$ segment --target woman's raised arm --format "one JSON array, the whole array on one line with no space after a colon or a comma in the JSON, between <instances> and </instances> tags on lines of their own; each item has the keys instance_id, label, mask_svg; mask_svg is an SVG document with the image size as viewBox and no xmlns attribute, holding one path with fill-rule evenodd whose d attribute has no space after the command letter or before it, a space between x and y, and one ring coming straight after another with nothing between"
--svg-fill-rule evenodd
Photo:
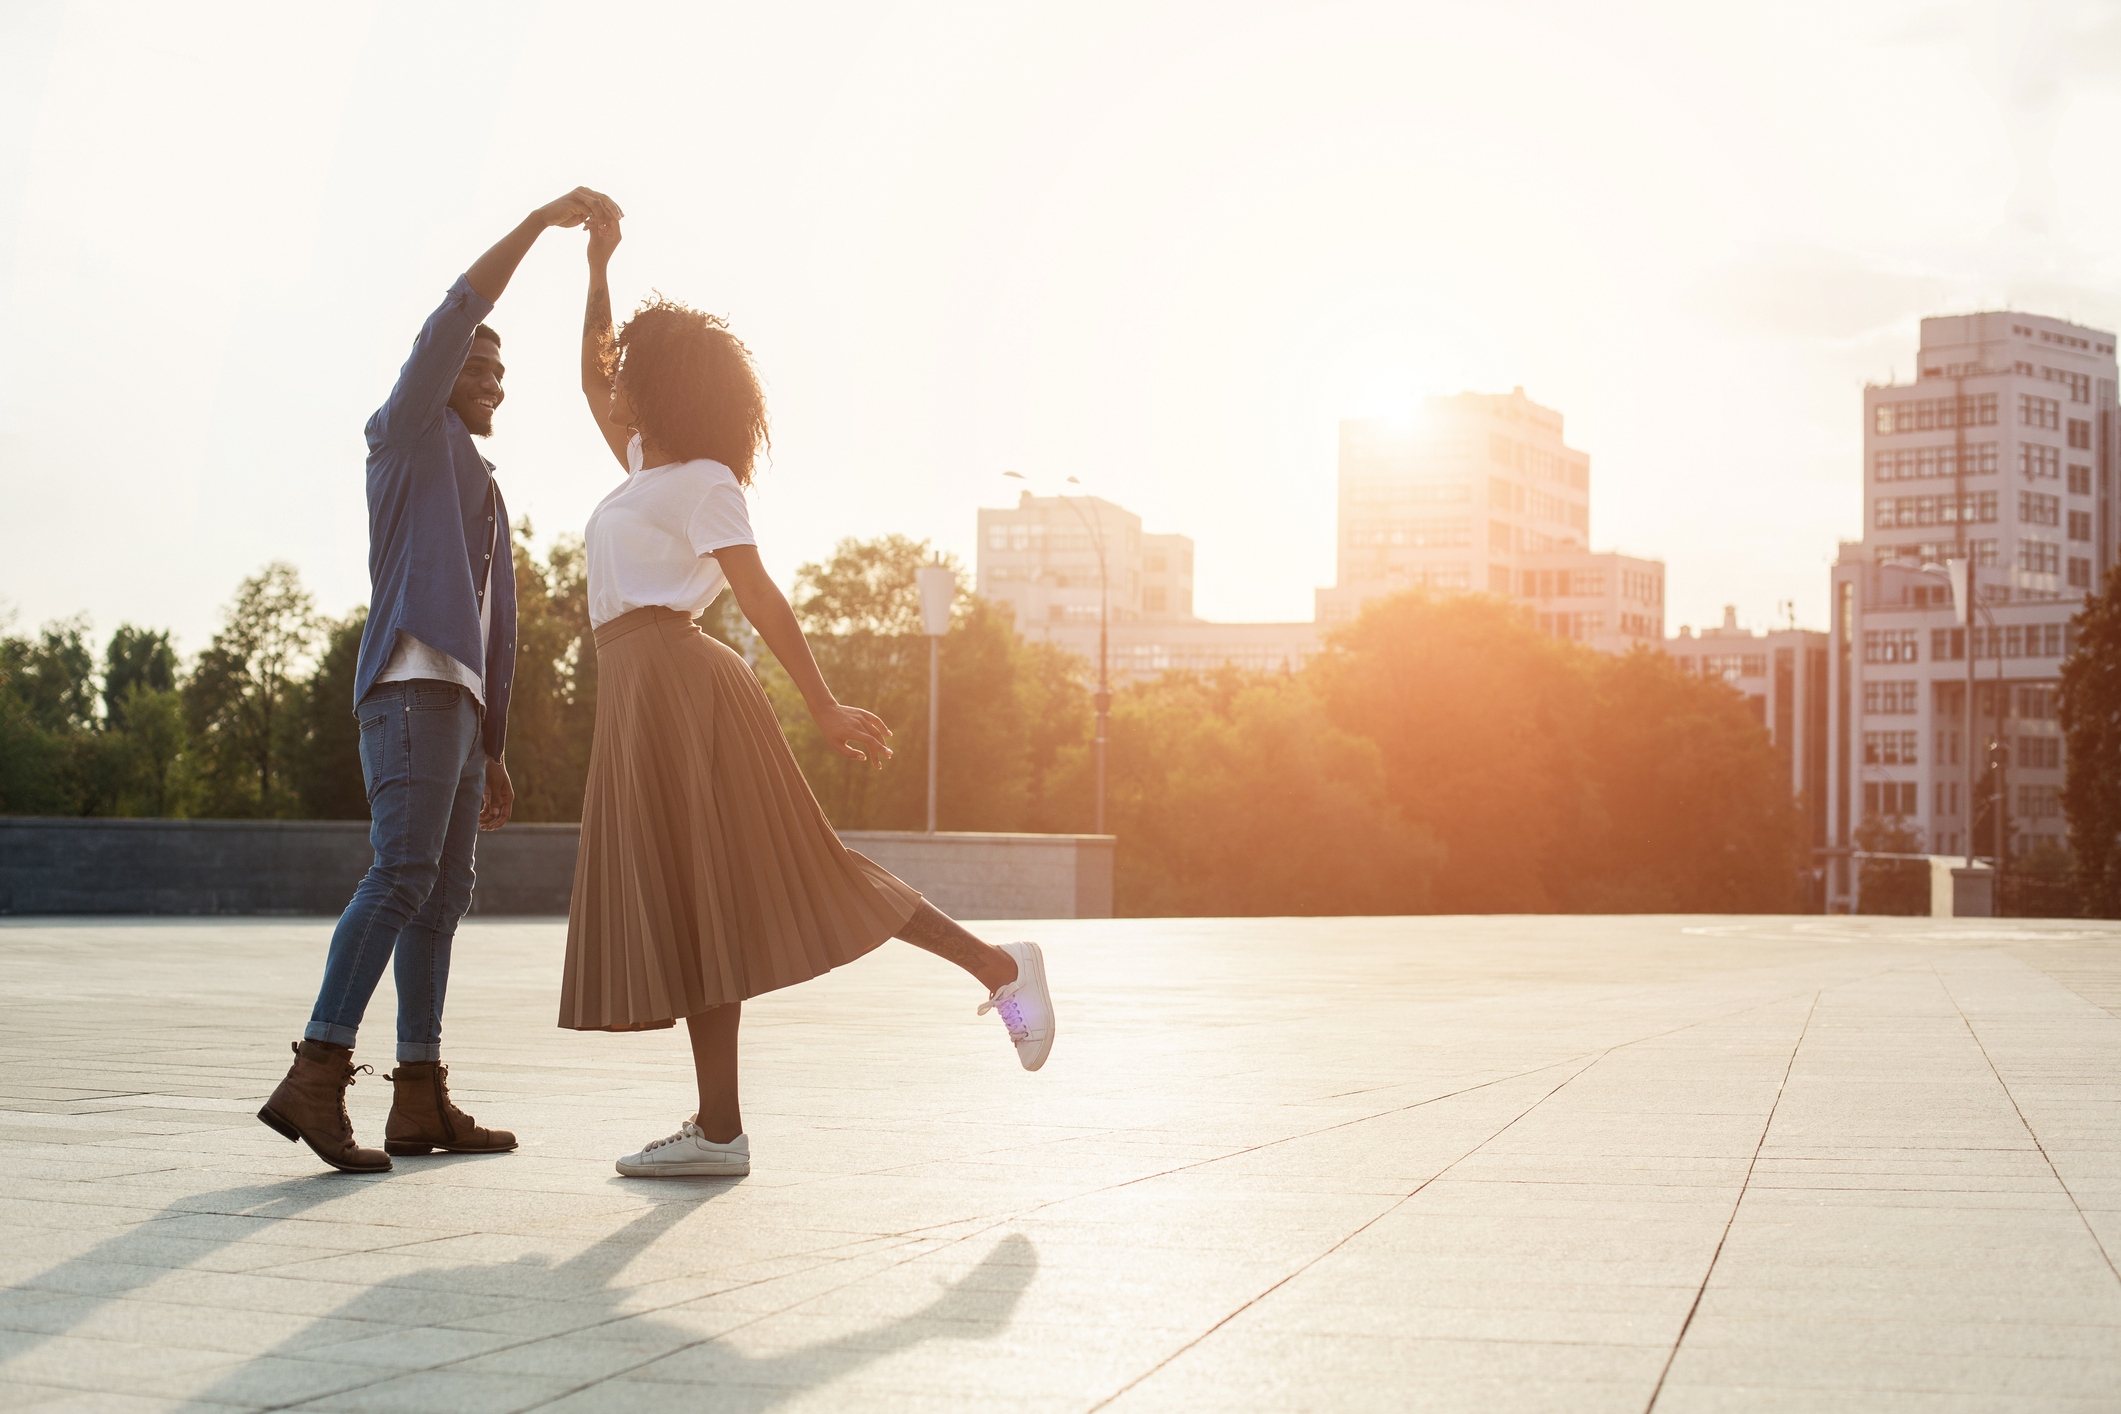
<instances>
[{"instance_id":1,"label":"woman's raised arm","mask_svg":"<svg viewBox=\"0 0 2121 1414\"><path fill-rule=\"evenodd\" d=\"M633 434L628 428L611 421L612 372L606 363L613 341L612 313L607 274L609 258L622 238L619 219L614 217L603 220L590 219L588 250L589 280L581 349L581 386L590 410L605 441L622 467L627 467L627 448Z\"/></svg>"}]
</instances>

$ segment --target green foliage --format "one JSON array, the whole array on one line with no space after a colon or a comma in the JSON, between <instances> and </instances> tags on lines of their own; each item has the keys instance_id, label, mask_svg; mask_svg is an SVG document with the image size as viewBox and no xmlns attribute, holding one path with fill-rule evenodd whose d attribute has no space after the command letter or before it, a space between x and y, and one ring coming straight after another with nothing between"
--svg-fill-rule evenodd
<instances>
[{"instance_id":1,"label":"green foliage","mask_svg":"<svg viewBox=\"0 0 2121 1414\"><path fill-rule=\"evenodd\" d=\"M557 538L543 565L530 552L531 526L526 517L515 526L514 553L518 611L517 669L512 683L506 756L516 795L515 818L527 821L576 821L580 819L596 705L596 652L588 615L586 554L581 537L568 535Z\"/></svg>"},{"instance_id":2,"label":"green foliage","mask_svg":"<svg viewBox=\"0 0 2121 1414\"><path fill-rule=\"evenodd\" d=\"M125 701L135 688L168 692L177 686L178 661L168 633L143 630L121 623L106 647L102 694L107 722L119 729L126 728Z\"/></svg>"},{"instance_id":3,"label":"green foliage","mask_svg":"<svg viewBox=\"0 0 2121 1414\"><path fill-rule=\"evenodd\" d=\"M1311 669L1334 722L1380 747L1387 794L1407 821L1442 842L1448 861L1435 882L1435 907L1450 912L1775 911L1795 907L1803 849L1801 820L1768 740L1724 684L1684 676L1652 654L1616 659L1538 634L1515 605L1486 595L1434 597L1416 592L1372 603L1357 622L1334 633L1330 651Z\"/></svg>"},{"instance_id":4,"label":"green foliage","mask_svg":"<svg viewBox=\"0 0 2121 1414\"><path fill-rule=\"evenodd\" d=\"M873 541L843 540L827 562L800 566L793 606L826 680L840 700L875 712L894 730L892 763L881 773L832 751L816 730L785 672L766 655L759 668L804 773L829 818L841 829L918 829L925 828L929 642L922 630L915 572L933 559L927 543L891 535ZM938 827L955 830L1017 829L1035 767L1024 750L1023 707L1040 699L1037 685L1019 692L1018 664L1030 661L1008 625L994 607L960 591L941 647L938 798Z\"/></svg>"},{"instance_id":5,"label":"green foliage","mask_svg":"<svg viewBox=\"0 0 2121 1414\"><path fill-rule=\"evenodd\" d=\"M304 726L298 670L313 648L321 627L312 600L292 565L276 561L240 583L235 599L225 612L224 625L204 652L183 691L195 749L202 759L202 814L224 818L283 817L300 813L285 763L301 746Z\"/></svg>"},{"instance_id":6,"label":"green foliage","mask_svg":"<svg viewBox=\"0 0 2121 1414\"><path fill-rule=\"evenodd\" d=\"M1410 595L1373 603L1306 673L1174 675L1117 690L1109 740L1108 825L1118 837L1116 900L1121 913L1299 915L1464 911L1772 911L1796 907L1805 854L1801 822L1776 754L1736 693L1647 651L1617 659L1536 634L1515 605L1481 596ZM0 812L365 818L352 685L364 619L320 620L291 568L274 564L241 585L222 629L183 673L166 634L121 625L97 661L80 618L0 639ZM880 773L828 751L789 679L724 595L701 616L701 627L751 660L819 801L840 829L921 829L925 820L929 642L921 631L915 571L932 557L927 543L895 536L841 543L828 560L801 568L794 607L835 695L876 712L896 729L894 761ZM950 830L1088 832L1095 808L1088 665L1054 645L1021 640L993 605L960 594L942 648L939 825ZM520 625L508 751L520 820L579 820L598 691L583 543L563 536L540 562L526 521L513 528ZM2121 595L2112 590L2080 620L2080 653L2064 667L2073 827L2121 837L2121 698L2110 677L2121 643ZM1923 912L1903 870L1866 870L1864 909ZM2121 861L2080 847L2077 864L2121 894ZM1883 821L1858 836L1877 849L1915 849Z\"/></svg>"},{"instance_id":7,"label":"green foliage","mask_svg":"<svg viewBox=\"0 0 2121 1414\"><path fill-rule=\"evenodd\" d=\"M288 781L301 818L324 820L362 820L370 816L360 755L359 724L355 706L355 679L367 611L362 605L341 620L319 620L325 646L311 677L300 686L298 741L287 762Z\"/></svg>"},{"instance_id":8,"label":"green foliage","mask_svg":"<svg viewBox=\"0 0 2121 1414\"><path fill-rule=\"evenodd\" d=\"M2063 800L2072 848L2072 878L2078 903L2088 917L2121 918L2121 566L2109 571L2098 593L2090 596L2074 619L2077 646L2061 666L2059 716L2065 738L2066 773Z\"/></svg>"},{"instance_id":9,"label":"green foliage","mask_svg":"<svg viewBox=\"0 0 2121 1414\"><path fill-rule=\"evenodd\" d=\"M1865 915L1928 916L1931 910L1929 865L1919 860L1866 859L1860 864L1858 912ZM1858 850L1890 854L1924 854L1921 833L1896 817L1870 816L1854 832L1855 845Z\"/></svg>"},{"instance_id":10,"label":"green foliage","mask_svg":"<svg viewBox=\"0 0 2121 1414\"><path fill-rule=\"evenodd\" d=\"M1228 670L1209 676L1172 675L1116 693L1108 750L1108 826L1119 839L1114 896L1118 911L1129 916L1391 914L1428 911L1442 851L1427 831L1408 824L1386 795L1378 745L1336 727L1308 683L1285 675L1250 675ZM1075 754L1078 771L1087 778L1089 753Z\"/></svg>"}]
</instances>

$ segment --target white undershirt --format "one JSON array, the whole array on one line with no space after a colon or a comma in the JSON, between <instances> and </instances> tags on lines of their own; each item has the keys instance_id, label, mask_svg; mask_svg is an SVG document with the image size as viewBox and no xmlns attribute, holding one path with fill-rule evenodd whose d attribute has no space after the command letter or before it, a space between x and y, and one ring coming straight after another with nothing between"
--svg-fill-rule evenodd
<instances>
[{"instance_id":1,"label":"white undershirt","mask_svg":"<svg viewBox=\"0 0 2121 1414\"><path fill-rule=\"evenodd\" d=\"M476 670L400 629L390 658L376 679L378 683L418 679L435 680L456 683L471 691L483 709L485 699L483 668L490 638L492 551L490 546L480 592L480 669Z\"/></svg>"},{"instance_id":2,"label":"white undershirt","mask_svg":"<svg viewBox=\"0 0 2121 1414\"><path fill-rule=\"evenodd\" d=\"M644 469L641 439L637 434L628 447L629 477L600 501L587 522L588 606L592 627L638 608L660 605L697 617L727 582L712 552L740 544L755 544L742 486L727 466L711 459L687 460Z\"/></svg>"}]
</instances>

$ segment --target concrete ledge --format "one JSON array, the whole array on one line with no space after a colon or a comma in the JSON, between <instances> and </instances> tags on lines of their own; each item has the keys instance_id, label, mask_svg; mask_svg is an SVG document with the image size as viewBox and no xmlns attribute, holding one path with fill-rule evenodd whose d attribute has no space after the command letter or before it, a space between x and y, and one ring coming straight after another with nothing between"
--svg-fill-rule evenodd
<instances>
[{"instance_id":1,"label":"concrete ledge","mask_svg":"<svg viewBox=\"0 0 2121 1414\"><path fill-rule=\"evenodd\" d=\"M341 911L371 860L366 821L143 820L0 817L0 914L165 914L334 915ZM889 832L847 832L844 841L914 886L947 913L968 918L1111 917L1113 840L1111 836ZM567 912L580 830L578 824L513 824L479 839L473 913L490 915L549 915Z\"/></svg>"}]
</instances>

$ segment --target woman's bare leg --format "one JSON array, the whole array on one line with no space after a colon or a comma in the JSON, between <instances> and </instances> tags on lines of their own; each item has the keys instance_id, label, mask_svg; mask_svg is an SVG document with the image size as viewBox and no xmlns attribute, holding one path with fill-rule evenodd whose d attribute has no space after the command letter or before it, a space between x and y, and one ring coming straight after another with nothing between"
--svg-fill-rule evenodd
<instances>
[{"instance_id":1,"label":"woman's bare leg","mask_svg":"<svg viewBox=\"0 0 2121 1414\"><path fill-rule=\"evenodd\" d=\"M958 966L975 976L991 993L1017 979L1016 961L1001 950L978 939L924 899L907 923L895 936ZM703 1077L702 1094L706 1093Z\"/></svg>"},{"instance_id":2,"label":"woman's bare leg","mask_svg":"<svg viewBox=\"0 0 2121 1414\"><path fill-rule=\"evenodd\" d=\"M686 1018L696 1073L699 1101L697 1122L709 1142L728 1143L743 1132L738 1095L738 1035L741 1016L741 1002L731 1002Z\"/></svg>"}]
</instances>

